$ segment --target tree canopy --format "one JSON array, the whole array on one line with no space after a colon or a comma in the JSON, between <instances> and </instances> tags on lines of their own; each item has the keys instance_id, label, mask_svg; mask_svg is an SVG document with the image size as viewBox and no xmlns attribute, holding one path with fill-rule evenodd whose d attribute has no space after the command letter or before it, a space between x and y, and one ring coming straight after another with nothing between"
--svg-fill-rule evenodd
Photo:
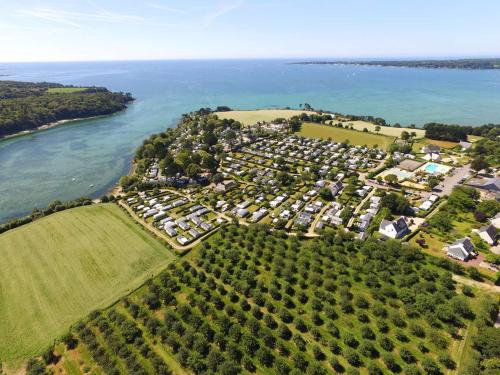
<instances>
[{"instance_id":1,"label":"tree canopy","mask_svg":"<svg viewBox=\"0 0 500 375\"><path fill-rule=\"evenodd\" d=\"M50 83L30 83L7 81L0 81L0 136L10 135L21 131L30 130L56 121L112 114L125 108L127 103L133 100L131 93L111 92L104 88L93 87L85 88L77 88Z\"/></svg>"}]
</instances>

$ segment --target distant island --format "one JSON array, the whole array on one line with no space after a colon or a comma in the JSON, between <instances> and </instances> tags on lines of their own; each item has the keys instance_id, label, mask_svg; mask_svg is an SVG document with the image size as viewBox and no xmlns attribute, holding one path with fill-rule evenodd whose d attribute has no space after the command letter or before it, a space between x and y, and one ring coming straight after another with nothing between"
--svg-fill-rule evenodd
<instances>
[{"instance_id":1,"label":"distant island","mask_svg":"<svg viewBox=\"0 0 500 375\"><path fill-rule=\"evenodd\" d=\"M8 81L0 81L0 137L11 135L25 131L29 131L61 121L94 117L95 116L108 115L123 110L130 101L134 100L130 93L112 92L105 88L99 87L77 87L45 82L39 83Z\"/></svg>"},{"instance_id":2,"label":"distant island","mask_svg":"<svg viewBox=\"0 0 500 375\"><path fill-rule=\"evenodd\" d=\"M486 58L482 59L457 59L435 60L431 59L423 60L390 60L354 61L315 61L295 62L290 64L309 65L365 65L374 66L397 67L426 68L458 69L477 70L483 70L500 69L500 58Z\"/></svg>"}]
</instances>

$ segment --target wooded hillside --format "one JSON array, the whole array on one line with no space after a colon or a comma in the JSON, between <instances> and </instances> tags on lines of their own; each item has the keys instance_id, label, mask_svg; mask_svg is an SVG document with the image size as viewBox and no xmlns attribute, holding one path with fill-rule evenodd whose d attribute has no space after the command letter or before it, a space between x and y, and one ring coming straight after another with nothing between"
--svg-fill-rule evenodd
<instances>
[{"instance_id":1,"label":"wooded hillside","mask_svg":"<svg viewBox=\"0 0 500 375\"><path fill-rule=\"evenodd\" d=\"M43 125L56 121L77 118L83 118L110 114L125 109L127 103L133 100L131 93L111 92L105 88L94 87L80 88L45 82L37 83L6 81L0 81L0 137L26 130L31 130Z\"/></svg>"}]
</instances>

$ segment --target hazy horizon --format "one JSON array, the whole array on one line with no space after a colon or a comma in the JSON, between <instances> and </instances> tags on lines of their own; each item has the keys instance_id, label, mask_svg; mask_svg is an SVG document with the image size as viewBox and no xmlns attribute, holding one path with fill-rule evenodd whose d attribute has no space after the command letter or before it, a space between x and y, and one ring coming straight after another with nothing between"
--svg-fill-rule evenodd
<instances>
[{"instance_id":1,"label":"hazy horizon","mask_svg":"<svg viewBox=\"0 0 500 375\"><path fill-rule=\"evenodd\" d=\"M500 12L500 3L492 0L481 1L481 7L466 0L421 1L417 3L395 2L391 0L357 0L350 2L319 0L312 4L303 0L186 0L182 2L167 0L105 0L98 2L87 0L45 0L42 4L37 0L19 0L0 4L0 40L2 44L1 62L64 62L251 59L397 59L491 57L500 56L500 46L497 40L500 30L496 17Z\"/></svg>"},{"instance_id":2,"label":"hazy horizon","mask_svg":"<svg viewBox=\"0 0 500 375\"><path fill-rule=\"evenodd\" d=\"M211 58L160 58L154 59L150 58L120 59L84 60L68 60L24 61L0 61L0 64L27 64L60 63L84 63L129 62L138 62L187 61L217 61L234 60L247 61L258 60L256 61L276 60L285 62L291 62L302 61L306 62L319 61L344 61L349 62L354 61L371 61L398 60L402 61L411 60L449 60L476 59L487 59L500 58L500 53L497 55L453 56L397 56L375 57L358 57L354 56L350 57L320 56L286 57L223 57L219 58L215 57Z\"/></svg>"}]
</instances>

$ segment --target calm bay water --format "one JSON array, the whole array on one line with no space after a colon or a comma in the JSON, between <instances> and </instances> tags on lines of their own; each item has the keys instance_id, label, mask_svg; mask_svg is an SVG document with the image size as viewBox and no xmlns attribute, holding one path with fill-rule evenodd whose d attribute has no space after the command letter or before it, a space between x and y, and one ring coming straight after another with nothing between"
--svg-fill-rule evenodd
<instances>
[{"instance_id":1,"label":"calm bay water","mask_svg":"<svg viewBox=\"0 0 500 375\"><path fill-rule=\"evenodd\" d=\"M0 79L59 82L65 84L105 86L112 90L130 91L138 100L125 111L106 118L84 121L17 138L0 142L0 222L30 212L33 207L43 207L55 199L66 200L82 196L99 196L115 184L121 175L127 173L135 148L149 135L175 125L181 114L203 107L227 105L233 108L248 109L275 107L298 107L300 103L309 102L313 107L353 114L368 114L382 117L391 122L423 124L431 121L466 124L500 123L500 71L469 71L346 66L317 66L291 65L275 60L255 61L190 61L0 64Z\"/></svg>"}]
</instances>

